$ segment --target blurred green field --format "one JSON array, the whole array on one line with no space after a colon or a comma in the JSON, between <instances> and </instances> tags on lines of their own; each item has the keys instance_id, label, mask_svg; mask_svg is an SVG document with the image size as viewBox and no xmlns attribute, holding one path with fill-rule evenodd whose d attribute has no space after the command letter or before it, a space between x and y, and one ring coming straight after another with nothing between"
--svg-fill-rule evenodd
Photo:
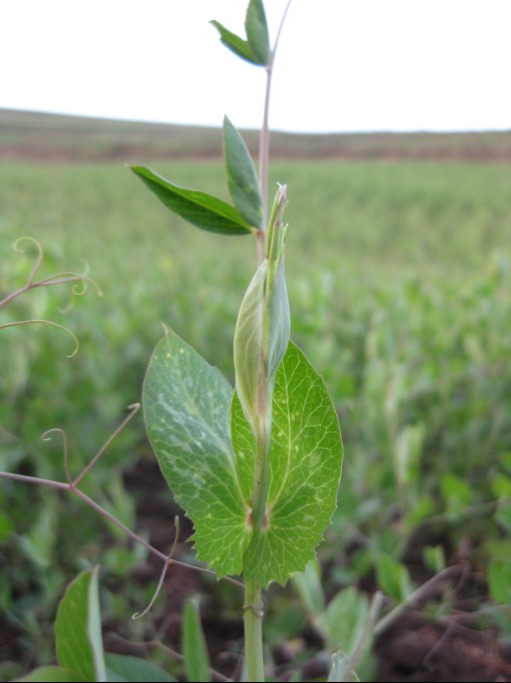
<instances>
[{"instance_id":1,"label":"blurred green field","mask_svg":"<svg viewBox=\"0 0 511 683\"><path fill-rule=\"evenodd\" d=\"M469 544L468 563L482 572L511 560L511 177L508 165L392 161L313 161L275 162L271 180L289 184L287 269L294 338L325 377L341 419L345 448L345 466L339 509L321 554L331 588L365 581L369 575L392 594L380 557L409 568L408 549L442 546L447 564L458 561L461 539ZM63 479L60 442L41 443L40 434L53 427L66 428L75 470L94 454L140 395L145 367L165 322L233 380L232 339L237 309L256 264L255 246L249 237L225 238L198 231L167 212L123 165L47 165L4 163L0 166L0 299L24 283L32 261L12 250L14 240L27 234L42 243L46 256L41 274L82 269L82 258L104 294L101 298L92 289L63 312L71 298L66 288L33 291L0 310L0 323L33 317L51 319L72 329L80 339L80 354L68 360L73 342L58 330L30 327L0 331L0 469ZM5 655L4 677L16 670L11 654L21 648L16 665L24 670L52 656L47 623L58 593L79 568L99 561L106 569L110 612L127 614L140 608L141 593L116 598L116 586L142 559L120 538L109 542L105 525L75 502L21 484L0 483L0 535L3 557L0 587L3 627L18 634ZM84 487L129 524L135 525L135 503L125 491L122 475L133 463L150 459L140 416L111 447ZM154 164L155 169L180 184L226 196L221 162ZM497 601L511 587L487 585L484 575L479 588L485 602Z\"/></svg>"}]
</instances>

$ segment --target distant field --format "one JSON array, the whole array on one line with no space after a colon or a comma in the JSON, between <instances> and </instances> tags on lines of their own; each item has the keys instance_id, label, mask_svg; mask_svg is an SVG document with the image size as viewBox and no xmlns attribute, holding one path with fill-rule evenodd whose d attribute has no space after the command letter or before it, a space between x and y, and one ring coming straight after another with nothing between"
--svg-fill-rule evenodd
<instances>
[{"instance_id":1,"label":"distant field","mask_svg":"<svg viewBox=\"0 0 511 683\"><path fill-rule=\"evenodd\" d=\"M341 422L346 456L339 506L320 554L328 594L344 586L363 588L385 583L377 571L381 556L423 578L430 575L421 558L430 546L439 546L449 567L461 563L474 593L455 610L487 610L489 597L484 577L493 559L511 558L511 333L511 204L509 167L501 163L393 159L327 159L333 148L321 152L318 138L283 138L295 152L300 139L311 159L279 159L272 168L272 186L278 181L289 185L287 270L293 335L328 383ZM40 327L11 328L0 331L0 469L63 480L62 441L41 442L41 433L53 427L63 427L68 435L72 472L78 472L125 416L127 405L139 400L147 361L165 322L233 381L232 340L237 310L256 263L252 237L228 238L201 232L168 213L124 165L139 157L179 184L225 196L224 169L218 155L219 132L200 131L215 142L208 152L192 131L158 128L170 159L158 159L156 128L65 119L55 131L56 118L30 117L0 125L0 260L0 299L25 283L34 261L12 250L13 241L26 234L38 239L46 251L41 277L63 270L81 270L85 259L104 296L99 298L92 288L71 307L68 289L33 290L0 310L0 322L45 318L70 327L80 339L80 353L68 359L73 343L62 331ZM54 657L50 616L65 585L82 567L101 563L108 615L137 643L153 637L151 628L171 613L164 600L147 619L134 622L128 617L150 601L156 582L136 579L142 556L79 502L16 484L3 484L0 488L0 539L3 561L0 571L0 633L9 634L4 651L11 675L0 678L7 681ZM137 518L144 484L158 520L158 547L169 543L171 494L152 482L153 459L138 415L84 482L84 490L131 527L144 528L144 514ZM511 622L497 622L489 612L482 629L511 635ZM355 146L378 142L378 137L348 137L341 141ZM218 603L205 601L209 624L217 624ZM136 462L138 488L134 498L127 474ZM395 137L407 152L412 138ZM121 146L127 139L139 140L132 150ZM201 156L200 163L169 156ZM392 156L391 147L380 147L377 155ZM460 137L465 156L470 138ZM509 135L493 138L509 145Z\"/></svg>"},{"instance_id":2,"label":"distant field","mask_svg":"<svg viewBox=\"0 0 511 683\"><path fill-rule=\"evenodd\" d=\"M384 290L412 278L427 282L451 282L455 287L477 276L495 254L511 249L511 207L509 199L509 171L495 164L447 164L405 161L339 162L277 162L272 169L273 180L289 184L288 270L291 294L311 287L311 298L325 277L330 280L330 317L339 316L346 307L356 309L373 288ZM17 259L9 245L21 234L36 237L64 268L78 268L80 257L86 260L105 293L104 305L139 334L158 334L160 319L182 328L205 351L210 345L210 335L222 335L226 346L214 344L213 351L221 365L230 361L230 335L236 308L255 261L254 247L246 237L230 240L193 229L171 216L122 164L84 165L57 165L6 163L0 166L0 206L1 254L6 274ZM172 164L156 163L155 168L180 184L225 195L222 162L192 163L178 160ZM214 320L219 308L225 311L229 327L220 332ZM304 305L299 294L295 306Z\"/></svg>"},{"instance_id":3,"label":"distant field","mask_svg":"<svg viewBox=\"0 0 511 683\"><path fill-rule=\"evenodd\" d=\"M200 158L219 158L223 149L220 129L105 120L8 110L0 110L0 160L89 161L117 160L130 163L153 159ZM314 135L287 134L276 132L272 134L272 153L275 158L389 159L482 160L510 163L511 159L511 131L474 133L411 133L403 134L381 133ZM250 148L254 151L257 146L257 132L246 130L245 135Z\"/></svg>"}]
</instances>

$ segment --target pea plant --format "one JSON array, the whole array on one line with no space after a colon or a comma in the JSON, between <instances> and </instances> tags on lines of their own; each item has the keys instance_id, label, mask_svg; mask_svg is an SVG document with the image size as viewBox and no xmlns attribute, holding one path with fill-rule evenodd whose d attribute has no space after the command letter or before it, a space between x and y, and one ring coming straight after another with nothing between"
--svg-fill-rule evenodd
<instances>
[{"instance_id":1,"label":"pea plant","mask_svg":"<svg viewBox=\"0 0 511 683\"><path fill-rule=\"evenodd\" d=\"M259 178L242 136L226 116L223 126L226 175L232 205L205 193L180 187L145 167L133 167L133 171L167 207L200 229L231 236L254 236L257 244L258 266L240 306L234 337L235 390L224 377L173 331L167 328L151 359L143 389L144 416L150 440L173 495L194 523L196 553L220 578L234 575L243 577L245 594L244 614L246 671L248 681L264 681L262 626L263 616L263 591L273 582L284 585L293 573L303 570L313 556L336 506L343 452L337 415L323 381L301 350L290 341L290 315L285 276L286 227L283 216L287 201L287 185L279 185L272 207L267 207L268 162L269 154L268 113L271 80L276 48L271 49L262 0L250 0L245 18L246 40L215 21L222 43L239 57L267 71L267 85L264 120L260 140Z\"/></svg>"},{"instance_id":2,"label":"pea plant","mask_svg":"<svg viewBox=\"0 0 511 683\"><path fill-rule=\"evenodd\" d=\"M224 150L227 184L232 203L193 189L182 188L147 167L135 166L131 169L165 206L197 228L228 237L252 236L256 241L257 267L241 302L234 334L235 388L169 326L152 354L143 388L143 413L148 435L162 471L175 498L195 526L194 542L197 556L218 578L239 577L244 588L245 673L247 681L264 681L263 638L264 592L272 582L284 586L293 574L303 571L311 560L335 509L343 458L342 442L337 415L323 380L300 349L290 340L290 314L285 277L286 226L284 216L288 198L288 186L279 184L273 202L268 200L269 106L273 66L282 23L272 49L262 0L250 0L246 14L246 37L238 36L216 21L212 22L225 46L242 59L266 71L267 86L261 135L258 173L242 136L226 116L223 124ZM56 632L60 669L43 672L25 680L105 680L108 675L99 641L96 572L79 576L62 602ZM66 482L38 482L72 492L103 515L112 518L79 489L78 484L103 453L110 440L77 478L71 478L66 455ZM81 605L81 633L72 635L70 610L72 602ZM74 654L87 642L87 658L80 665ZM188 612L189 632L198 638L193 610ZM1 473L9 478L28 481L30 477ZM170 557L156 552L167 568ZM139 406L134 406L122 426L133 416Z\"/></svg>"}]
</instances>

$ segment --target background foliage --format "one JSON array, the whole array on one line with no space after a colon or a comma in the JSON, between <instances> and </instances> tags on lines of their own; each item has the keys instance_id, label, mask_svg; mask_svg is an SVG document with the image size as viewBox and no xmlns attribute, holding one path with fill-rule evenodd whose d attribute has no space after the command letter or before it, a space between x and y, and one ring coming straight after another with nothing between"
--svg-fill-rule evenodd
<instances>
[{"instance_id":1,"label":"background foliage","mask_svg":"<svg viewBox=\"0 0 511 683\"><path fill-rule=\"evenodd\" d=\"M362 591L378 586L399 602L435 570L461 564L470 572L466 592L478 609L509 600L511 579L506 567L511 558L511 296L511 211L508 167L494 163L446 163L404 160L352 161L315 159L274 162L272 179L289 185L287 274L292 317L292 335L325 378L341 420L345 449L345 467L339 507L320 555L326 601L344 587L355 586L317 619L328 630L337 609L368 611ZM22 284L31 267L30 259L11 251L14 240L25 234L38 239L45 247L44 275L63 269L79 270L84 258L105 295L100 298L92 291L63 313L70 296L66 289L33 291L0 311L0 322L29 317L45 317L67 325L80 337L80 354L68 360L70 340L53 329L11 329L1 332L0 377L0 469L64 479L60 442L42 443L39 435L54 426L67 429L74 469L88 461L126 414L126 407L139 399L145 368L164 321L232 380L232 342L236 312L255 265L255 250L251 238L235 240L197 232L162 209L121 164L6 163L0 165L0 292L6 294ZM162 600L144 622L128 622L131 613L146 605L154 584L146 555L78 503L50 492L4 481L0 486L0 590L2 647L0 673L4 680L52 658L51 618L66 583L82 568L101 563L104 612L110 625L131 639L153 636L167 610L181 607L186 590L169 605ZM162 502L162 543L170 543L173 531L167 490L157 485L141 419L136 419L111 447L101 464L90 475L84 489L128 525L143 529L144 476L154 500ZM313 612L298 599L300 590L275 591L266 631L270 645L300 633ZM225 175L219 160L179 161L152 164L162 174L222 196ZM202 593L206 616L240 601L236 589L225 585L211 598L207 579L190 585ZM484 616L510 636L509 615L497 609ZM440 595L433 609L449 610L449 599Z\"/></svg>"}]
</instances>

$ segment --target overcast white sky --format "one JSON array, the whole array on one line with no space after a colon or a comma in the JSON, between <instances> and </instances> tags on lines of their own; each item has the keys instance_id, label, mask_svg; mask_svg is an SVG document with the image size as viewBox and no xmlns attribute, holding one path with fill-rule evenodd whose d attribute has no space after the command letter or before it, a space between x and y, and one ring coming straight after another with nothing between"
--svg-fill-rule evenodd
<instances>
[{"instance_id":1,"label":"overcast white sky","mask_svg":"<svg viewBox=\"0 0 511 683\"><path fill-rule=\"evenodd\" d=\"M292 0L276 61L270 123L273 129L300 131L441 130L511 129L511 0ZM217 19L233 31L242 33L246 0L0 0L0 107L117 118L220 126L225 112L237 127L258 128L261 118L265 72L238 59L220 44L216 31L207 21ZM265 0L270 29L274 37L286 0Z\"/></svg>"}]
</instances>

